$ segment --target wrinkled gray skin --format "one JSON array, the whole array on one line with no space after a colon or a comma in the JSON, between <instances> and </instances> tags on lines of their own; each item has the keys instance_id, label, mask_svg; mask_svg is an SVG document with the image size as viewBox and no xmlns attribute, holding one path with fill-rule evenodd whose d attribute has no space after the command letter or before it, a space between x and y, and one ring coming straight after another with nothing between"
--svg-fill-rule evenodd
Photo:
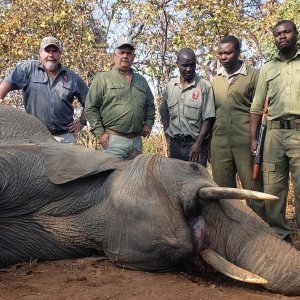
<instances>
[{"instance_id":1,"label":"wrinkled gray skin","mask_svg":"<svg viewBox=\"0 0 300 300\"><path fill-rule=\"evenodd\" d=\"M0 266L3 267L35 258L42 260L56 260L105 253L114 262L121 266L143 270L166 271L182 267L199 250L193 245L200 244L200 249L211 248L231 262L268 280L266 288L272 291L288 294L300 294L300 253L286 243L279 240L269 227L250 210L243 202L217 199L207 202L202 201L198 196L198 191L203 187L216 186L206 170L197 164L170 159L155 155L141 155L131 161L123 161L103 153L78 146L60 144L55 142L47 130L38 120L15 109L0 106ZM193 216L202 216L205 221L204 239L196 241L199 231L194 236L188 224Z\"/></svg>"}]
</instances>

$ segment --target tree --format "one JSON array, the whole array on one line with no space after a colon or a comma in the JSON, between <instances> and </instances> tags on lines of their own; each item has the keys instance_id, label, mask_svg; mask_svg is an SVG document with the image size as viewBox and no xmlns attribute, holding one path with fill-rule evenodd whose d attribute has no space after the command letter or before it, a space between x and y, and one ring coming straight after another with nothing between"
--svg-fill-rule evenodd
<instances>
[{"instance_id":1,"label":"tree","mask_svg":"<svg viewBox=\"0 0 300 300\"><path fill-rule=\"evenodd\" d=\"M62 42L64 50L63 60L66 65L81 75L84 79L88 80L99 70L107 69L110 65L110 59L106 52L107 45L104 38L106 29L100 21L94 19L93 15L95 8L95 1L79 0L67 1L63 0L49 1L25 0L14 0L10 5L6 4L1 11L0 16L0 59L0 66L1 70L7 70L14 67L17 62L33 58L38 59L39 44L42 38L49 35L57 37Z\"/></svg>"}]
</instances>

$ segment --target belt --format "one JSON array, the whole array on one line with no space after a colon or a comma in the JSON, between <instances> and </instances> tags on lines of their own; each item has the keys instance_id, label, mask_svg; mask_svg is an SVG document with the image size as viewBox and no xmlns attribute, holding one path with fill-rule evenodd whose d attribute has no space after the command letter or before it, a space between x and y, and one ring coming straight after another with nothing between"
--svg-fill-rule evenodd
<instances>
[{"instance_id":1,"label":"belt","mask_svg":"<svg viewBox=\"0 0 300 300\"><path fill-rule=\"evenodd\" d=\"M68 133L68 130L58 130L56 131L52 131L51 134L54 135L60 135Z\"/></svg>"},{"instance_id":2,"label":"belt","mask_svg":"<svg viewBox=\"0 0 300 300\"><path fill-rule=\"evenodd\" d=\"M175 135L174 137L170 137L170 140L171 138L174 142L179 143L185 142L186 143L194 142L196 140L190 135Z\"/></svg>"},{"instance_id":3,"label":"belt","mask_svg":"<svg viewBox=\"0 0 300 300\"><path fill-rule=\"evenodd\" d=\"M118 132L110 129L106 129L106 133L113 135L115 135L122 136L128 138L134 138L138 136L140 136L140 134L134 133L129 133L127 134Z\"/></svg>"},{"instance_id":4,"label":"belt","mask_svg":"<svg viewBox=\"0 0 300 300\"><path fill-rule=\"evenodd\" d=\"M287 120L282 119L278 120L273 120L267 121L267 128L270 129L294 129L299 128L300 130L300 123L295 121L296 120Z\"/></svg>"}]
</instances>

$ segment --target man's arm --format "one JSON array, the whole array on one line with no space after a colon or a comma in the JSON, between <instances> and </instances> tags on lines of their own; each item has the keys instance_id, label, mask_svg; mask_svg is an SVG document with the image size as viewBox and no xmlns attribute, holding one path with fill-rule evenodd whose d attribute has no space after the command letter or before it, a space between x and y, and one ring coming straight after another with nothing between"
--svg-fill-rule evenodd
<instances>
[{"instance_id":1,"label":"man's arm","mask_svg":"<svg viewBox=\"0 0 300 300\"><path fill-rule=\"evenodd\" d=\"M162 102L160 108L160 114L162 123L164 130L165 132L169 126L170 119L169 110L167 102L168 95L166 89L163 94L163 97Z\"/></svg>"},{"instance_id":2,"label":"man's arm","mask_svg":"<svg viewBox=\"0 0 300 300\"><path fill-rule=\"evenodd\" d=\"M83 108L81 114L79 118L79 120L75 120L71 125L70 123L69 130L70 132L74 132L76 133L80 131L83 127L87 125L87 120L86 122L84 110L86 98L88 93L88 87L78 75L76 75L77 77L77 90L75 95L78 100Z\"/></svg>"},{"instance_id":3,"label":"man's arm","mask_svg":"<svg viewBox=\"0 0 300 300\"><path fill-rule=\"evenodd\" d=\"M103 101L103 94L104 84L101 80L101 79L98 74L93 80L86 98L85 107L85 115L90 124L91 128L91 132L98 138L104 134L105 133L105 129L102 122L102 118L100 113L100 109L102 105Z\"/></svg>"},{"instance_id":4,"label":"man's arm","mask_svg":"<svg viewBox=\"0 0 300 300\"><path fill-rule=\"evenodd\" d=\"M103 125L102 118L100 111L103 101L104 88L104 83L99 74L94 78L92 82L86 99L85 108L85 115L91 126L91 131L96 137L104 149L108 148L109 135L105 131L105 129Z\"/></svg>"},{"instance_id":5,"label":"man's arm","mask_svg":"<svg viewBox=\"0 0 300 300\"><path fill-rule=\"evenodd\" d=\"M201 82L205 85L200 89L202 89L203 95L203 102L202 115L203 121L202 126L200 130L200 132L195 142L192 146L190 150L189 160L195 162L199 162L200 158L201 151L201 147L205 139L210 133L214 124L215 120L215 102L213 90L211 85L208 81L204 80Z\"/></svg>"},{"instance_id":6,"label":"man's arm","mask_svg":"<svg viewBox=\"0 0 300 300\"><path fill-rule=\"evenodd\" d=\"M251 147L251 151L253 155L256 153L257 145L257 133L261 122L262 116L263 115L259 115L252 113L250 113L250 131Z\"/></svg>"},{"instance_id":7,"label":"man's arm","mask_svg":"<svg viewBox=\"0 0 300 300\"><path fill-rule=\"evenodd\" d=\"M189 160L195 162L199 162L200 159L201 147L205 139L209 134L210 133L215 121L215 117L211 117L203 121L203 123L199 134L195 142L192 146L190 150Z\"/></svg>"},{"instance_id":8,"label":"man's arm","mask_svg":"<svg viewBox=\"0 0 300 300\"><path fill-rule=\"evenodd\" d=\"M77 75L77 88L76 93L75 95L78 100L83 108L85 107L86 98L89 90L87 86L83 80Z\"/></svg>"},{"instance_id":9,"label":"man's arm","mask_svg":"<svg viewBox=\"0 0 300 300\"><path fill-rule=\"evenodd\" d=\"M154 101L154 97L148 84L147 85L146 94L145 113L146 116L145 123L146 126L151 129L154 124L155 114L155 108Z\"/></svg>"},{"instance_id":10,"label":"man's arm","mask_svg":"<svg viewBox=\"0 0 300 300\"><path fill-rule=\"evenodd\" d=\"M249 131L251 143L251 150L252 154L256 154L257 144L257 134L261 123L264 106L264 104L267 94L267 83L265 78L266 76L266 72L264 67L260 70L257 83L255 93L252 104L251 105L250 112Z\"/></svg>"},{"instance_id":11,"label":"man's arm","mask_svg":"<svg viewBox=\"0 0 300 300\"><path fill-rule=\"evenodd\" d=\"M3 80L0 85L0 102L1 104L3 100L8 93L12 90L12 85L8 82L9 81Z\"/></svg>"},{"instance_id":12,"label":"man's arm","mask_svg":"<svg viewBox=\"0 0 300 300\"><path fill-rule=\"evenodd\" d=\"M74 122L70 124L68 128L69 132L74 132L76 133L80 131L83 127L87 125L87 122L85 118L84 110L82 110L82 112L78 120L72 121Z\"/></svg>"}]
</instances>

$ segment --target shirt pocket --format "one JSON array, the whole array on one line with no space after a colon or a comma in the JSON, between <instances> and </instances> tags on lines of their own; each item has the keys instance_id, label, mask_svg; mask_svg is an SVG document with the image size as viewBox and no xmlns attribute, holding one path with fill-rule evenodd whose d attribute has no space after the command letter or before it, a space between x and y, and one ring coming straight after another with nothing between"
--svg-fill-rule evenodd
<instances>
[{"instance_id":1,"label":"shirt pocket","mask_svg":"<svg viewBox=\"0 0 300 300\"><path fill-rule=\"evenodd\" d=\"M127 99L126 98L125 84L117 83L111 83L107 85L107 89L105 95L110 101L113 99L117 102L123 102Z\"/></svg>"},{"instance_id":2,"label":"shirt pocket","mask_svg":"<svg viewBox=\"0 0 300 300\"><path fill-rule=\"evenodd\" d=\"M280 177L278 176L276 176L276 163L266 162L264 162L262 167L263 175L264 184L271 185L269 184L274 184L279 182L278 178Z\"/></svg>"},{"instance_id":3,"label":"shirt pocket","mask_svg":"<svg viewBox=\"0 0 300 300\"><path fill-rule=\"evenodd\" d=\"M69 81L61 81L63 82L59 82L55 87L55 89L59 98L60 99L64 101L71 102L73 101L74 92L72 92L72 83Z\"/></svg>"},{"instance_id":4,"label":"shirt pocket","mask_svg":"<svg viewBox=\"0 0 300 300\"><path fill-rule=\"evenodd\" d=\"M184 116L189 119L194 120L200 120L201 116L202 108L201 102L200 101L192 100L188 100L184 102Z\"/></svg>"},{"instance_id":5,"label":"shirt pocket","mask_svg":"<svg viewBox=\"0 0 300 300\"><path fill-rule=\"evenodd\" d=\"M276 80L277 77L277 80L281 72L279 71L281 70L276 69L275 70L271 70L267 73L266 77L266 81L269 82L273 81L271 80Z\"/></svg>"},{"instance_id":6,"label":"shirt pocket","mask_svg":"<svg viewBox=\"0 0 300 300\"><path fill-rule=\"evenodd\" d=\"M48 94L46 92L48 80L47 76L42 73L34 73L32 76L31 80L30 89L31 94L36 95L40 95L40 96Z\"/></svg>"}]
</instances>

